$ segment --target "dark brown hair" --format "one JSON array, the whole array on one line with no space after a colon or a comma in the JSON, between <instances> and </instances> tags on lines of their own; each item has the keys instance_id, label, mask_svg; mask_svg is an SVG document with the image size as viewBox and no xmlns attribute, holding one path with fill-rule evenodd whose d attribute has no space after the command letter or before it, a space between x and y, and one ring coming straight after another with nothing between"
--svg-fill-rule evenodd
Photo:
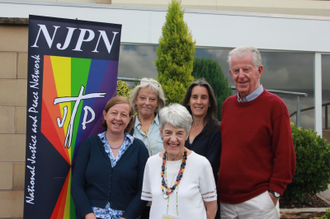
<instances>
[{"instance_id":1,"label":"dark brown hair","mask_svg":"<svg viewBox=\"0 0 330 219\"><path fill-rule=\"evenodd\" d=\"M188 88L184 99L182 105L186 107L190 114L192 114L191 109L189 105L189 101L191 97L192 93L192 89L196 86L202 86L206 88L208 92L209 98L210 106L208 109L207 113L204 118L204 124L207 124L209 128L207 132L208 133L213 130L214 125L219 123L217 119L217 103L215 95L213 90L210 84L203 78L199 78L192 82Z\"/></svg>"},{"instance_id":2,"label":"dark brown hair","mask_svg":"<svg viewBox=\"0 0 330 219\"><path fill-rule=\"evenodd\" d=\"M127 98L120 96L116 96L112 98L107 102L107 103L104 110L105 110L106 114L109 110L109 109L117 104L125 103L129 105L129 116L132 117L133 117L134 113L134 109ZM133 119L131 118L129 123L125 129L125 132L129 132L133 127ZM101 124L104 129L107 129L107 125L105 119Z\"/></svg>"}]
</instances>

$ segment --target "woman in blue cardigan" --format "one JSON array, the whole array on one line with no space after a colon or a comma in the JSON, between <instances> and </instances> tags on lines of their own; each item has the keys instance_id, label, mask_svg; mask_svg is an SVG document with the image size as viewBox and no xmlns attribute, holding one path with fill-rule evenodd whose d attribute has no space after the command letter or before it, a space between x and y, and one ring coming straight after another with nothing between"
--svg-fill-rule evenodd
<instances>
[{"instance_id":1,"label":"woman in blue cardigan","mask_svg":"<svg viewBox=\"0 0 330 219\"><path fill-rule=\"evenodd\" d=\"M103 112L104 120L102 124L106 131L95 136L89 138L81 143L73 170L72 187L72 195L76 208L81 216L85 219L109 218L118 219L135 219L139 217L147 202L140 200L142 185L144 167L149 156L146 148L142 141L134 138L127 133L133 127L132 117L134 113L134 109L126 98L122 97L114 97L107 102Z\"/></svg>"}]
</instances>

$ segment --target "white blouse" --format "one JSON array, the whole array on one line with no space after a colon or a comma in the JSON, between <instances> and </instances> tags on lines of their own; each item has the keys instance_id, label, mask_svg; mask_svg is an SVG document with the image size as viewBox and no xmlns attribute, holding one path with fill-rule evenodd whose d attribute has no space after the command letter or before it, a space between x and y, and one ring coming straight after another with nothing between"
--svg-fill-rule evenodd
<instances>
[{"instance_id":1,"label":"white blouse","mask_svg":"<svg viewBox=\"0 0 330 219\"><path fill-rule=\"evenodd\" d=\"M204 157L193 152L187 157L186 166L181 181L178 186L169 197L169 203L168 214L174 216L179 216L182 219L190 218L188 219L207 219L204 202L209 202L217 200L216 189L212 168L208 160ZM152 204L150 212L150 218L155 219L162 219L167 210L167 204L168 200L164 198L164 194L161 188L161 184L162 180L161 175L162 158L157 153L156 155L149 157L145 169L141 199L147 201L152 201ZM167 176L168 186L172 187L178 173L181 164L181 160L176 161L167 161ZM178 215L176 209L176 204L178 204ZM176 203L176 194L178 197L178 203Z\"/></svg>"}]
</instances>

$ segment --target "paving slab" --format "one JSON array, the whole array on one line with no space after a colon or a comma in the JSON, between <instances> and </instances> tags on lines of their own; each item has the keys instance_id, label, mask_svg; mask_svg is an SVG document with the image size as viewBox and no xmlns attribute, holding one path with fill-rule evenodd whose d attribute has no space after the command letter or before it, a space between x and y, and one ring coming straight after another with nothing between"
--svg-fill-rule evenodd
<instances>
[{"instance_id":1,"label":"paving slab","mask_svg":"<svg viewBox=\"0 0 330 219\"><path fill-rule=\"evenodd\" d=\"M330 185L329 185L327 190L319 193L318 195L322 197L326 200L327 200L327 201L330 205Z\"/></svg>"},{"instance_id":2,"label":"paving slab","mask_svg":"<svg viewBox=\"0 0 330 219\"><path fill-rule=\"evenodd\" d=\"M327 208L291 208L289 209L280 209L280 212L326 212Z\"/></svg>"}]
</instances>

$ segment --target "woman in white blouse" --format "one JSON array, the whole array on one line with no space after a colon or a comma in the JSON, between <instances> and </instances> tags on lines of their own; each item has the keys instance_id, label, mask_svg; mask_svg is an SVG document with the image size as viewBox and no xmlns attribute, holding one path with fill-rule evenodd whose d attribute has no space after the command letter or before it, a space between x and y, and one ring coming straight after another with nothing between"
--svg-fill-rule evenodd
<instances>
[{"instance_id":1,"label":"woman in white blouse","mask_svg":"<svg viewBox=\"0 0 330 219\"><path fill-rule=\"evenodd\" d=\"M186 219L214 219L217 209L217 203L216 188L213 174L211 166L207 159L184 147L187 138L192 124L192 117L185 107L178 104L173 104L168 107L162 108L159 113L160 123L160 130L163 141L163 146L165 150L149 158L145 167L141 200L151 201L150 219L167 219L171 218Z\"/></svg>"}]
</instances>

